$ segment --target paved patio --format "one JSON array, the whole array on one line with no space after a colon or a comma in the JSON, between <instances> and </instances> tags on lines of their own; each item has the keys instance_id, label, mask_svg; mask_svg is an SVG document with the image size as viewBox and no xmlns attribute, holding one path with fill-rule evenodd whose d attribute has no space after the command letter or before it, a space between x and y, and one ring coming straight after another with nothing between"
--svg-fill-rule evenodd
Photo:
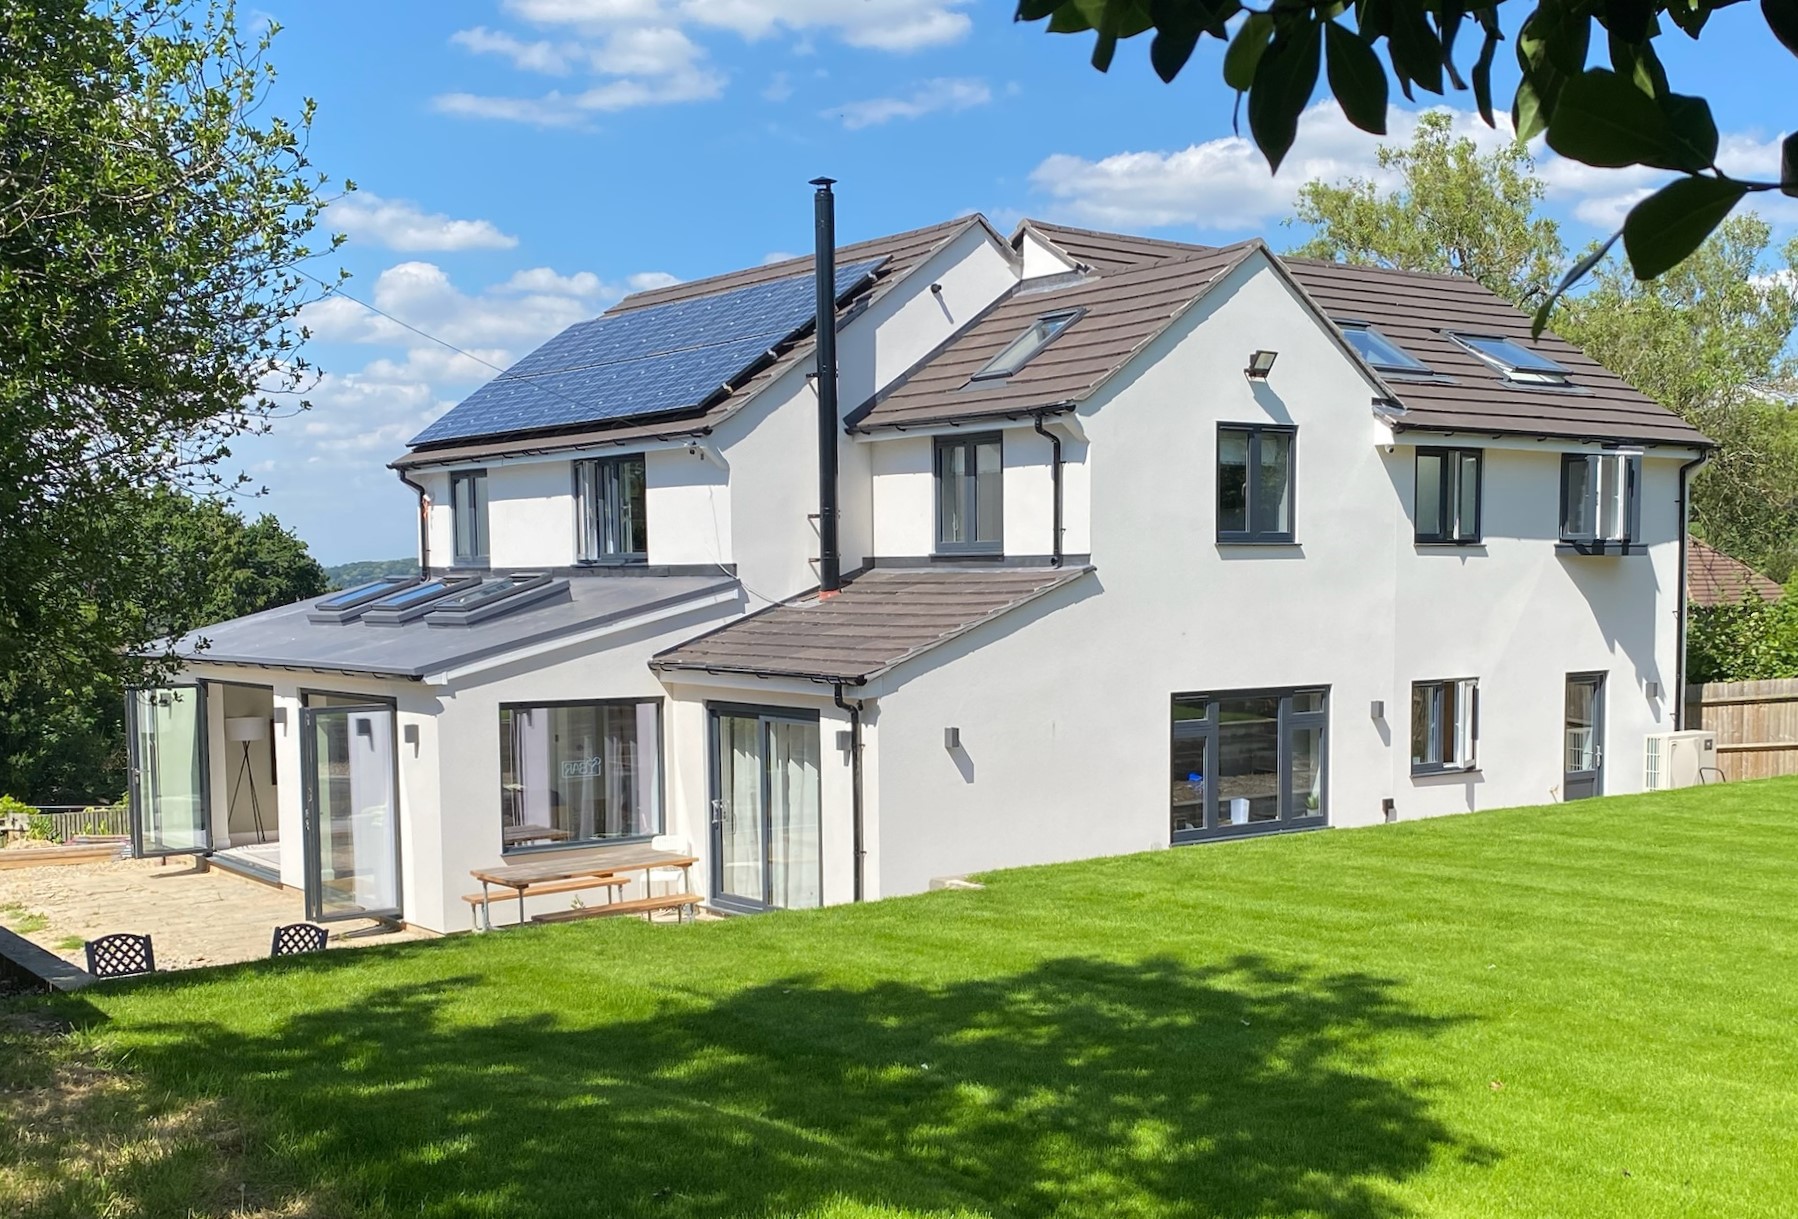
<instances>
[{"instance_id":1,"label":"paved patio","mask_svg":"<svg viewBox=\"0 0 1798 1219\"><path fill-rule=\"evenodd\" d=\"M187 859L129 860L0 870L0 923L76 964L85 965L84 951L73 943L120 931L152 934L158 969L182 969L267 957L274 926L304 920L302 896L214 869L201 873ZM331 948L364 946L431 937L429 932L406 930L343 940L341 933L372 925L357 921L332 925Z\"/></svg>"}]
</instances>

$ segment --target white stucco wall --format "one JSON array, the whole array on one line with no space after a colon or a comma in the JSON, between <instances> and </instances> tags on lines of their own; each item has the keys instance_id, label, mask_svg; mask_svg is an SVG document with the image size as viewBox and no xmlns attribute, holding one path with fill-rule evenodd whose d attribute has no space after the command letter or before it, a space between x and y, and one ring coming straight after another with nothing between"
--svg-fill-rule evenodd
<instances>
[{"instance_id":1,"label":"white stucco wall","mask_svg":"<svg viewBox=\"0 0 1798 1219\"><path fill-rule=\"evenodd\" d=\"M652 565L689 566L729 565L733 560L729 472L717 450L707 443L645 452L645 493L649 549L648 562Z\"/></svg>"},{"instance_id":2,"label":"white stucco wall","mask_svg":"<svg viewBox=\"0 0 1798 1219\"><path fill-rule=\"evenodd\" d=\"M1081 411L1091 483L1091 544L1096 573L933 653L878 686L880 892L918 891L934 877L988 868L1146 849L1169 840L1169 699L1173 693L1323 685L1330 687L1329 816L1334 826L1376 823L1388 797L1402 817L1541 802L1559 795L1563 680L1571 670L1610 673L1607 791L1639 787L1641 734L1670 727L1670 709L1642 697L1642 681L1672 685L1676 564L1675 473L1681 454L1648 459L1643 516L1654 553L1624 558L1561 557L1554 547L1559 451L1572 445L1487 446L1486 545L1461 554L1422 550L1411 542L1411 450L1371 416L1368 384L1272 273L1258 262L1237 272ZM1220 546L1215 540L1216 424L1259 421L1297 424L1296 546ZM1480 774L1413 781L1409 765L1409 687L1412 680L1468 676L1482 681ZM1261 346L1282 352L1267 384L1213 375ZM944 750L943 728L960 728L962 751ZM1386 702L1384 723L1368 715L1374 699Z\"/></svg>"}]
</instances>

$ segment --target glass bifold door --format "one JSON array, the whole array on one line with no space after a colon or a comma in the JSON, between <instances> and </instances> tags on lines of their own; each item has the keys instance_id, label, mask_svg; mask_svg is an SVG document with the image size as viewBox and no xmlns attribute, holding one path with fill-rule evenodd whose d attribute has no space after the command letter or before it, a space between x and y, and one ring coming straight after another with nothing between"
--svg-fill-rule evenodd
<instances>
[{"instance_id":1,"label":"glass bifold door","mask_svg":"<svg viewBox=\"0 0 1798 1219\"><path fill-rule=\"evenodd\" d=\"M326 698L327 706L307 706L301 713L306 907L309 920L324 921L363 917L392 918L400 915L398 807L394 709L384 705L342 705L336 698Z\"/></svg>"},{"instance_id":2,"label":"glass bifold door","mask_svg":"<svg viewBox=\"0 0 1798 1219\"><path fill-rule=\"evenodd\" d=\"M814 907L821 904L822 860L820 839L819 724L816 715L754 708L714 708L711 718L713 745L711 824L713 905L729 910Z\"/></svg>"},{"instance_id":3,"label":"glass bifold door","mask_svg":"<svg viewBox=\"0 0 1798 1219\"><path fill-rule=\"evenodd\" d=\"M133 689L127 692L127 733L129 757L128 793L133 851L138 858L207 853L211 847L207 778L208 774L205 689L198 685L175 685Z\"/></svg>"}]
</instances>

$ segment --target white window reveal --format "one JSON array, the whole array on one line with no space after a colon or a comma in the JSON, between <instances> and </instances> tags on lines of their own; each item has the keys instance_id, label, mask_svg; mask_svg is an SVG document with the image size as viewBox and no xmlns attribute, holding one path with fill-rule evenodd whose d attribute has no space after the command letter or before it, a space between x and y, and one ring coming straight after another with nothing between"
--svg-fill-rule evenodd
<instances>
[{"instance_id":1,"label":"white window reveal","mask_svg":"<svg viewBox=\"0 0 1798 1219\"><path fill-rule=\"evenodd\" d=\"M451 507L454 561L456 565L484 564L489 560L487 479L485 470L457 471L451 474Z\"/></svg>"},{"instance_id":2,"label":"white window reveal","mask_svg":"<svg viewBox=\"0 0 1798 1219\"><path fill-rule=\"evenodd\" d=\"M637 455L581 461L574 465L578 532L578 560L583 563L639 563L647 561L646 486L644 456Z\"/></svg>"},{"instance_id":3,"label":"white window reveal","mask_svg":"<svg viewBox=\"0 0 1798 1219\"><path fill-rule=\"evenodd\" d=\"M1514 340L1498 336L1450 333L1449 337L1487 364L1501 372L1507 380L1527 385L1566 386L1570 384L1570 373L1567 368Z\"/></svg>"},{"instance_id":4,"label":"white window reveal","mask_svg":"<svg viewBox=\"0 0 1798 1219\"><path fill-rule=\"evenodd\" d=\"M1412 689L1412 774L1426 774L1473 769L1476 764L1478 689L1475 678L1414 683Z\"/></svg>"},{"instance_id":5,"label":"white window reveal","mask_svg":"<svg viewBox=\"0 0 1798 1219\"><path fill-rule=\"evenodd\" d=\"M1082 316L1083 310L1073 309L1047 314L1037 318L1016 338L972 376L972 381L978 381L1011 377L1032 358Z\"/></svg>"},{"instance_id":6,"label":"white window reveal","mask_svg":"<svg viewBox=\"0 0 1798 1219\"><path fill-rule=\"evenodd\" d=\"M1563 455L1560 502L1560 536L1563 543L1585 553L1625 553L1632 542L1640 540L1641 455L1622 453L1571 453Z\"/></svg>"}]
</instances>

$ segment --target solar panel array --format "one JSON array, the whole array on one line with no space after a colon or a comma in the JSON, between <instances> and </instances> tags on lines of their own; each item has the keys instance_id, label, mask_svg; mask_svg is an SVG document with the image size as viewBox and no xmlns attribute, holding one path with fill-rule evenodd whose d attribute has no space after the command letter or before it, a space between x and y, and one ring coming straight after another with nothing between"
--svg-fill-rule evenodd
<instances>
[{"instance_id":1,"label":"solar panel array","mask_svg":"<svg viewBox=\"0 0 1798 1219\"><path fill-rule=\"evenodd\" d=\"M813 320L815 308L815 280L807 273L687 300L607 315L573 325L479 389L408 442L413 446L509 433L636 418L695 407ZM883 259L858 262L837 268L835 282L838 301L879 268Z\"/></svg>"}]
</instances>

